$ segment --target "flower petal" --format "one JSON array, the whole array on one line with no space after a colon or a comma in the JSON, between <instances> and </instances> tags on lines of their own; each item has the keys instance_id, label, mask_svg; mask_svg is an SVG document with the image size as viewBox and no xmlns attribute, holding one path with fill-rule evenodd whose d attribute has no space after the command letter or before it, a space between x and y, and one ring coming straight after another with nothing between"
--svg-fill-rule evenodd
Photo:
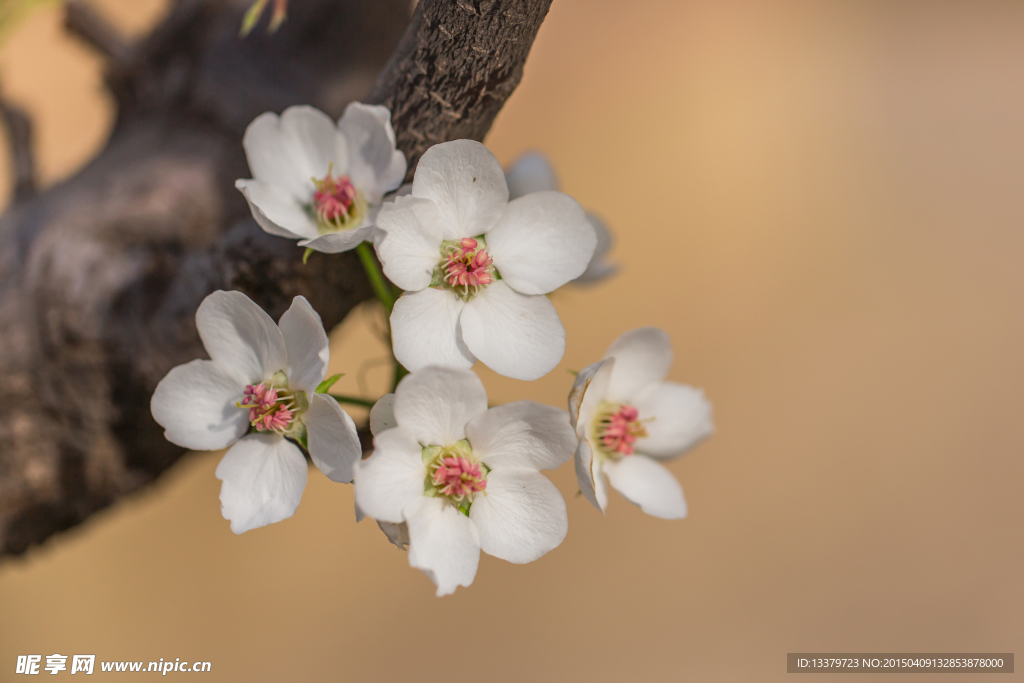
<instances>
[{"instance_id":1,"label":"flower petal","mask_svg":"<svg viewBox=\"0 0 1024 683\"><path fill-rule=\"evenodd\" d=\"M405 514L409 536L409 562L411 566L423 570L437 587L437 597L453 593L459 585L469 586L474 579L479 561L480 542L476 526L445 499L420 497L406 505Z\"/></svg>"},{"instance_id":2,"label":"flower petal","mask_svg":"<svg viewBox=\"0 0 1024 683\"><path fill-rule=\"evenodd\" d=\"M611 486L649 515L666 519L680 519L686 517L687 509L682 490L674 476L662 465L654 460L642 455L634 455L614 461L605 462L603 468Z\"/></svg>"},{"instance_id":3,"label":"flower petal","mask_svg":"<svg viewBox=\"0 0 1024 683\"><path fill-rule=\"evenodd\" d=\"M595 459L593 466L595 487L594 496L601 506L602 513L607 507L608 503L607 480L602 471L602 463L599 459Z\"/></svg>"},{"instance_id":4,"label":"flower petal","mask_svg":"<svg viewBox=\"0 0 1024 683\"><path fill-rule=\"evenodd\" d=\"M405 552L409 543L409 533L407 523L396 524L385 522L377 521L378 526L392 544Z\"/></svg>"},{"instance_id":5,"label":"flower petal","mask_svg":"<svg viewBox=\"0 0 1024 683\"><path fill-rule=\"evenodd\" d=\"M306 239L298 242L298 246L309 248L322 253L340 253L354 249L362 242L371 239L374 227L365 223L360 227L321 235L312 239Z\"/></svg>"},{"instance_id":6,"label":"flower petal","mask_svg":"<svg viewBox=\"0 0 1024 683\"><path fill-rule=\"evenodd\" d=\"M354 464L361 459L362 451L356 428L352 419L338 404L336 400L323 394L312 394L308 410L303 414L302 419L307 429L308 447L311 458L318 468L332 481L348 483L352 481Z\"/></svg>"},{"instance_id":7,"label":"flower petal","mask_svg":"<svg viewBox=\"0 0 1024 683\"><path fill-rule=\"evenodd\" d=\"M554 169L545 155L539 152L530 152L520 157L516 162L505 174L509 192L509 199L513 200L530 193L544 191L557 191L559 186Z\"/></svg>"},{"instance_id":8,"label":"flower petal","mask_svg":"<svg viewBox=\"0 0 1024 683\"><path fill-rule=\"evenodd\" d=\"M401 289L408 291L418 291L430 285L434 270L441 260L442 229L438 209L432 201L409 196L386 203L377 215L374 241L377 255L386 276Z\"/></svg>"},{"instance_id":9,"label":"flower petal","mask_svg":"<svg viewBox=\"0 0 1024 683\"><path fill-rule=\"evenodd\" d=\"M249 167L254 179L267 184L275 186L293 198L298 199L307 194L305 181L308 180L301 172L294 154L281 130L280 117L272 112L265 112L254 119L247 127L242 141Z\"/></svg>"},{"instance_id":10,"label":"flower petal","mask_svg":"<svg viewBox=\"0 0 1024 683\"><path fill-rule=\"evenodd\" d=\"M614 357L591 364L578 373L570 392L568 401L570 422L577 431L578 436L584 436L595 411L607 392L608 385L615 362Z\"/></svg>"},{"instance_id":11,"label":"flower petal","mask_svg":"<svg viewBox=\"0 0 1024 683\"><path fill-rule=\"evenodd\" d=\"M578 442L574 458L574 466L580 491L587 500L603 513L607 505L607 496L605 491L599 464L594 457L593 451L587 439L581 437Z\"/></svg>"},{"instance_id":12,"label":"flower petal","mask_svg":"<svg viewBox=\"0 0 1024 683\"><path fill-rule=\"evenodd\" d=\"M567 535L568 523L565 502L555 485L535 470L523 468L494 469L487 477L487 487L484 493L476 496L470 509L470 518L476 526L479 533L481 549L489 554L513 563L525 563L534 561L559 545Z\"/></svg>"},{"instance_id":13,"label":"flower petal","mask_svg":"<svg viewBox=\"0 0 1024 683\"><path fill-rule=\"evenodd\" d=\"M482 383L472 370L432 366L411 374L402 379L395 392L394 412L399 428L424 446L432 445L447 446L466 438L466 426L469 421L487 410L487 395Z\"/></svg>"},{"instance_id":14,"label":"flower petal","mask_svg":"<svg viewBox=\"0 0 1024 683\"><path fill-rule=\"evenodd\" d=\"M311 106L293 106L286 109L280 117L270 112L260 115L247 128L242 140L249 166L255 179L280 187L300 201L309 201L314 191L312 178L323 178L333 164L333 175L347 174L348 158L345 140L329 116Z\"/></svg>"},{"instance_id":15,"label":"flower petal","mask_svg":"<svg viewBox=\"0 0 1024 683\"><path fill-rule=\"evenodd\" d=\"M293 515L300 501L307 479L307 465L299 448L280 436L268 434L250 434L229 449L217 467L215 476L223 481L220 494L222 516L231 521L231 530L237 534L283 520Z\"/></svg>"},{"instance_id":16,"label":"flower petal","mask_svg":"<svg viewBox=\"0 0 1024 683\"><path fill-rule=\"evenodd\" d=\"M306 298L300 295L295 297L290 307L281 317L279 327L284 339L287 355L286 371L290 388L304 391L311 396L326 374L329 358L329 342L319 315L312 307Z\"/></svg>"},{"instance_id":17,"label":"flower petal","mask_svg":"<svg viewBox=\"0 0 1024 683\"><path fill-rule=\"evenodd\" d=\"M466 426L466 435L476 455L492 470L511 467L537 470L557 468L572 457L577 439L565 410L526 400L494 407L473 418Z\"/></svg>"},{"instance_id":18,"label":"flower petal","mask_svg":"<svg viewBox=\"0 0 1024 683\"><path fill-rule=\"evenodd\" d=\"M545 295L526 296L515 291L502 280L483 288L464 308L461 318L462 339L470 352L499 374L522 380L535 380L550 372L562 359L565 346L565 331L554 307Z\"/></svg>"},{"instance_id":19,"label":"flower petal","mask_svg":"<svg viewBox=\"0 0 1024 683\"><path fill-rule=\"evenodd\" d=\"M196 314L196 325L204 346L212 359L237 370L251 383L262 382L284 368L287 362L287 354L283 335L278 327L266 312L244 294L240 292L219 290L208 295L200 305Z\"/></svg>"},{"instance_id":20,"label":"flower petal","mask_svg":"<svg viewBox=\"0 0 1024 683\"><path fill-rule=\"evenodd\" d=\"M390 319L395 357L404 367L413 372L430 365L440 365L469 369L477 360L463 342L460 327L460 316L466 304L450 291L427 288L416 292L405 292L396 302Z\"/></svg>"},{"instance_id":21,"label":"flower petal","mask_svg":"<svg viewBox=\"0 0 1024 683\"><path fill-rule=\"evenodd\" d=\"M399 523L403 521L402 510L413 498L422 497L427 470L422 458L422 447L402 429L390 429L374 437L374 452L368 459L357 462L354 467L354 484L356 505L363 513L381 521Z\"/></svg>"},{"instance_id":22,"label":"flower petal","mask_svg":"<svg viewBox=\"0 0 1024 683\"><path fill-rule=\"evenodd\" d=\"M218 362L198 359L174 368L158 383L151 400L151 411L156 421L165 429L164 436L169 441L183 447L198 450L215 450L224 448L243 436L249 428L248 411L235 405L241 398L247 379L231 367Z\"/></svg>"},{"instance_id":23,"label":"flower petal","mask_svg":"<svg viewBox=\"0 0 1024 683\"><path fill-rule=\"evenodd\" d=\"M349 154L349 175L355 187L362 191L370 204L379 204L384 194L399 187L406 174L407 164L404 154L396 149L396 138L390 122L391 115L387 107L353 102L348 105L337 126L346 140Z\"/></svg>"},{"instance_id":24,"label":"flower petal","mask_svg":"<svg viewBox=\"0 0 1024 683\"><path fill-rule=\"evenodd\" d=\"M504 281L514 289L524 294L541 294L549 292L580 276L588 266L596 246L596 235L583 210L577 202L566 194L548 191L529 194L508 203L497 224L486 236L487 249Z\"/></svg>"},{"instance_id":25,"label":"flower petal","mask_svg":"<svg viewBox=\"0 0 1024 683\"><path fill-rule=\"evenodd\" d=\"M391 429L397 426L397 421L394 415L394 393L389 393L382 396L374 405L369 414L369 423L371 434L376 435L388 429Z\"/></svg>"},{"instance_id":26,"label":"flower petal","mask_svg":"<svg viewBox=\"0 0 1024 683\"><path fill-rule=\"evenodd\" d=\"M613 245L614 241L613 237L603 221L594 214L587 213L587 218L595 232L597 243L594 253L585 271L573 281L573 284L584 285L594 284L611 276L618 270L618 266L605 260L606 255Z\"/></svg>"},{"instance_id":27,"label":"flower petal","mask_svg":"<svg viewBox=\"0 0 1024 683\"><path fill-rule=\"evenodd\" d=\"M413 183L413 196L431 199L438 208L444 240L456 240L466 237L473 237L486 233L495 225L508 201L508 190L500 164L491 152L481 143L470 140L456 140L431 146L422 156L417 167Z\"/></svg>"},{"instance_id":28,"label":"flower petal","mask_svg":"<svg viewBox=\"0 0 1024 683\"><path fill-rule=\"evenodd\" d=\"M665 378L671 366L673 358L670 339L667 333L656 327L645 327L632 330L623 334L614 341L605 354L605 358L616 357L616 364L610 380L607 398L612 401L621 402L632 400L636 394Z\"/></svg>"},{"instance_id":29,"label":"flower petal","mask_svg":"<svg viewBox=\"0 0 1024 683\"><path fill-rule=\"evenodd\" d=\"M651 387L633 400L633 404L639 412L641 419L655 418L644 423L648 435L638 439L635 446L639 452L659 458L678 456L714 432L710 404L700 389L672 382L662 382Z\"/></svg>"},{"instance_id":30,"label":"flower petal","mask_svg":"<svg viewBox=\"0 0 1024 683\"><path fill-rule=\"evenodd\" d=\"M315 222L305 211L296 199L279 187L255 180L239 179L235 184L246 199L254 219L267 233L291 239L315 237L318 233Z\"/></svg>"}]
</instances>

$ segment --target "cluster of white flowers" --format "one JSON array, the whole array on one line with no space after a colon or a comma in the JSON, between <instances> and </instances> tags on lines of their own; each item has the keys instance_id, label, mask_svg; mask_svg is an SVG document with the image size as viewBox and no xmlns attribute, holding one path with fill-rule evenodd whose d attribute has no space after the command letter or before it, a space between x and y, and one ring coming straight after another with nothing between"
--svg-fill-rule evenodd
<instances>
[{"instance_id":1,"label":"cluster of white flowers","mask_svg":"<svg viewBox=\"0 0 1024 683\"><path fill-rule=\"evenodd\" d=\"M420 159L411 186L400 187L407 171L385 108L353 103L337 123L309 106L257 117L242 140L254 179L236 181L260 227L310 249L332 254L357 248L389 314L397 381L395 391L378 399L369 413L374 452L363 461L355 424L339 404L358 401L328 393L337 376L326 378L329 342L319 316L302 296L296 298L277 324L243 293L218 291L208 296L196 313L196 325L210 360L196 360L171 370L156 388L150 407L168 440L189 449L212 450L230 447L217 469L223 514L236 534L285 519L296 511L308 476L302 449L331 481L354 483L357 518L372 516L393 543L408 550L409 564L426 572L442 596L473 582L481 550L517 564L533 561L559 545L568 531L566 504L557 489L539 470L556 468L574 457L580 492L603 512L608 500L605 481L652 516L674 519L687 515L680 484L657 460L679 455L713 432L710 407L701 391L665 380L673 358L668 335L653 327L623 333L601 360L580 371L569 395L569 412L527 400L489 408L485 389L471 368L478 359L502 375L524 380L540 379L563 359L566 332L547 294L570 282L592 282L610 276L615 267L603 261L612 241L604 225L558 189L552 170L541 155L527 155L506 174L492 153L478 141L460 140L434 145ZM378 261L391 286L374 269Z\"/></svg>"}]
</instances>

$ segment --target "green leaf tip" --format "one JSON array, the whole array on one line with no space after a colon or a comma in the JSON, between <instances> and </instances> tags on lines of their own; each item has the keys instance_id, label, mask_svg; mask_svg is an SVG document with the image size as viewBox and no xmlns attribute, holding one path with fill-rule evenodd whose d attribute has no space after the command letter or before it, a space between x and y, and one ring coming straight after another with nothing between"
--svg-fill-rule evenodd
<instances>
[{"instance_id":1,"label":"green leaf tip","mask_svg":"<svg viewBox=\"0 0 1024 683\"><path fill-rule=\"evenodd\" d=\"M314 393L323 394L327 393L332 386L344 375L339 373L325 379L317 386Z\"/></svg>"}]
</instances>

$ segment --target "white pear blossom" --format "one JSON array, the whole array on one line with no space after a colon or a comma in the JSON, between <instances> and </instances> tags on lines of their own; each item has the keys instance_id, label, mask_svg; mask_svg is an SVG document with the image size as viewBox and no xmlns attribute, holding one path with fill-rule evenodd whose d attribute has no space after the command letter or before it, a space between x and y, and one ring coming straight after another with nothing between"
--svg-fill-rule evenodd
<instances>
[{"instance_id":1,"label":"white pear blossom","mask_svg":"<svg viewBox=\"0 0 1024 683\"><path fill-rule=\"evenodd\" d=\"M332 481L351 482L354 463L362 456L354 422L331 397L315 392L324 379L329 359L328 339L319 316L303 296L296 297L277 325L260 307L240 292L216 291L205 298L196 314L196 327L211 360L198 359L172 369L158 384L151 401L151 412L170 442L195 450L215 450L231 446L216 469L216 476L223 481L220 497L223 516L230 521L232 531L239 533L289 518L297 508L307 480L307 466L301 450L288 439L306 442L312 460Z\"/></svg>"},{"instance_id":2,"label":"white pear blossom","mask_svg":"<svg viewBox=\"0 0 1024 683\"><path fill-rule=\"evenodd\" d=\"M513 200L530 193L559 190L559 184L553 168L546 156L538 152L531 152L522 156L505 174L509 190L509 199ZM594 229L597 241L594 253L585 271L578 277L572 280L572 284L586 285L596 283L609 277L617 271L617 265L606 260L607 254L614 244L613 236L601 218L590 212L586 212L587 219Z\"/></svg>"},{"instance_id":3,"label":"white pear blossom","mask_svg":"<svg viewBox=\"0 0 1024 683\"><path fill-rule=\"evenodd\" d=\"M373 454L356 465L354 485L357 509L401 532L401 524L406 528L410 566L423 570L437 586L437 596L450 594L460 585L469 586L475 577L480 550L514 563L532 562L559 545L566 535L568 524L565 503L555 486L537 470L555 468L570 458L576 439L565 411L526 400L488 409L485 387L471 370L429 367L404 377L393 396L393 412L379 411Z\"/></svg>"},{"instance_id":4,"label":"white pear blossom","mask_svg":"<svg viewBox=\"0 0 1024 683\"><path fill-rule=\"evenodd\" d=\"M687 508L681 487L673 475L657 461L679 455L714 432L710 405L701 390L664 380L670 368L673 356L668 335L658 328L645 327L622 334L610 347L603 360L589 366L579 373L569 396L570 416L578 438L575 460L576 474L582 494L602 512L608 504L605 476L611 486L649 515L669 519L686 517Z\"/></svg>"},{"instance_id":5,"label":"white pear blossom","mask_svg":"<svg viewBox=\"0 0 1024 683\"><path fill-rule=\"evenodd\" d=\"M537 379L552 370L564 355L565 331L556 311L545 295L584 273L597 243L593 228L576 200L556 191L535 192L511 201L502 168L492 153L478 141L460 140L432 146L420 159L410 194L386 204L377 217L376 250L387 278L406 291L395 304L391 319L394 355L411 372L433 364L468 369L478 359L500 374L523 380Z\"/></svg>"},{"instance_id":6,"label":"white pear blossom","mask_svg":"<svg viewBox=\"0 0 1024 683\"><path fill-rule=\"evenodd\" d=\"M254 218L263 229L272 234L299 240L298 244L321 252L336 253L350 250L371 237L375 218L386 193L399 187L406 173L407 161L397 148L387 107L350 103L337 125L324 113L310 106L291 106L279 116L269 112L260 115L248 127L242 140L253 179L236 180L236 186L246 197Z\"/></svg>"}]
</instances>

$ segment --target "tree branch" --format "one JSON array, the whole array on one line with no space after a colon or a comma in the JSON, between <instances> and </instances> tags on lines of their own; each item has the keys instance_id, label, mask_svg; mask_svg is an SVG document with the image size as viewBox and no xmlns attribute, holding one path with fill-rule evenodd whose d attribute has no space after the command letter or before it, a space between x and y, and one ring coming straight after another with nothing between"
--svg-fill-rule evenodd
<instances>
[{"instance_id":1,"label":"tree branch","mask_svg":"<svg viewBox=\"0 0 1024 683\"><path fill-rule=\"evenodd\" d=\"M391 111L399 147L405 152L409 161L407 180L411 180L417 162L424 151L434 144L454 139L472 139L482 141L504 103L521 80L524 64L537 33L550 7L551 0L423 0L417 6L412 19L400 43L368 95L367 102L386 105Z\"/></svg>"},{"instance_id":2,"label":"tree branch","mask_svg":"<svg viewBox=\"0 0 1024 683\"><path fill-rule=\"evenodd\" d=\"M134 48L129 67L110 71L107 82L118 103L118 120L105 150L72 179L11 210L0 221L0 412L0 553L18 554L152 481L185 453L165 440L149 412L151 391L171 367L205 355L194 325L195 310L206 295L217 288L242 290L277 319L298 293L307 296L329 329L373 293L353 254L313 256L304 267L297 245L259 230L232 182L248 175L240 141L246 125L261 112L307 102L335 116L372 87L372 100L392 106L399 145L413 165L430 143L461 137L481 139L521 76L522 65L551 0L421 0L408 31L408 0L308 0L293 4L288 21L271 37L256 31L242 42L237 36L243 8L230 0L179 0L165 22Z\"/></svg>"},{"instance_id":3,"label":"tree branch","mask_svg":"<svg viewBox=\"0 0 1024 683\"><path fill-rule=\"evenodd\" d=\"M112 25L85 0L70 0L66 3L64 24L66 30L75 35L97 50L115 65L121 68L128 68L132 55L131 45L117 29Z\"/></svg>"},{"instance_id":4,"label":"tree branch","mask_svg":"<svg viewBox=\"0 0 1024 683\"><path fill-rule=\"evenodd\" d=\"M35 161L33 147L33 133L31 120L23 110L10 103L0 95L0 117L7 132L13 180L13 203L20 204L34 197L37 193Z\"/></svg>"}]
</instances>

